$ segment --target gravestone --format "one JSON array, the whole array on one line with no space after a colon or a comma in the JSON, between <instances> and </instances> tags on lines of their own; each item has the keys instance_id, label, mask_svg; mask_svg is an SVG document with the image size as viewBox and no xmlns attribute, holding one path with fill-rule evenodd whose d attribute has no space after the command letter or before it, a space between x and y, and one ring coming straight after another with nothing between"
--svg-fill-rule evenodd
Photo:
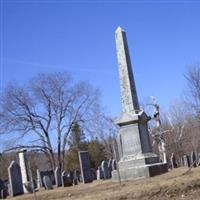
<instances>
[{"instance_id":1,"label":"gravestone","mask_svg":"<svg viewBox=\"0 0 200 200\"><path fill-rule=\"evenodd\" d=\"M97 177L96 170L93 168L90 169L91 175L91 179L93 180L97 180Z\"/></svg>"},{"instance_id":2,"label":"gravestone","mask_svg":"<svg viewBox=\"0 0 200 200\"><path fill-rule=\"evenodd\" d=\"M43 186L42 183L42 179L40 174L40 170L38 169L36 170L37 178L37 187L38 189Z\"/></svg>"},{"instance_id":3,"label":"gravestone","mask_svg":"<svg viewBox=\"0 0 200 200\"><path fill-rule=\"evenodd\" d=\"M197 166L200 166L200 154L198 152L197 157L198 155L197 162Z\"/></svg>"},{"instance_id":4,"label":"gravestone","mask_svg":"<svg viewBox=\"0 0 200 200\"><path fill-rule=\"evenodd\" d=\"M112 170L117 170L117 164L115 159L113 159L112 162Z\"/></svg>"},{"instance_id":5,"label":"gravestone","mask_svg":"<svg viewBox=\"0 0 200 200\"><path fill-rule=\"evenodd\" d=\"M187 161L187 166L190 167L191 167L191 159L189 155L186 155Z\"/></svg>"},{"instance_id":6,"label":"gravestone","mask_svg":"<svg viewBox=\"0 0 200 200\"><path fill-rule=\"evenodd\" d=\"M23 149L21 150L20 150L18 154L19 156L19 163L21 171L22 179L24 193L29 193L29 191L28 191L26 186L24 185L28 185L28 182L30 182L30 179L28 165L27 154L27 150Z\"/></svg>"},{"instance_id":7,"label":"gravestone","mask_svg":"<svg viewBox=\"0 0 200 200\"><path fill-rule=\"evenodd\" d=\"M108 167L109 173L108 171L109 175L109 178L113 177L112 176L112 160L111 158L108 162Z\"/></svg>"},{"instance_id":8,"label":"gravestone","mask_svg":"<svg viewBox=\"0 0 200 200\"><path fill-rule=\"evenodd\" d=\"M56 166L55 173L55 182L57 187L58 187L62 186L61 175L61 169L57 167Z\"/></svg>"},{"instance_id":9,"label":"gravestone","mask_svg":"<svg viewBox=\"0 0 200 200\"><path fill-rule=\"evenodd\" d=\"M46 190L49 190L53 189L52 182L49 176L44 176L43 178L43 182Z\"/></svg>"},{"instance_id":10,"label":"gravestone","mask_svg":"<svg viewBox=\"0 0 200 200\"><path fill-rule=\"evenodd\" d=\"M73 185L73 181L70 177L69 174L68 174L64 171L63 171L61 176L62 186L63 187L68 187Z\"/></svg>"},{"instance_id":11,"label":"gravestone","mask_svg":"<svg viewBox=\"0 0 200 200\"><path fill-rule=\"evenodd\" d=\"M195 152L191 152L191 164L193 167L197 167L197 158Z\"/></svg>"},{"instance_id":12,"label":"gravestone","mask_svg":"<svg viewBox=\"0 0 200 200\"><path fill-rule=\"evenodd\" d=\"M80 178L81 174L80 176L80 171L76 170L74 172L74 179L75 179L79 180L77 181L80 182Z\"/></svg>"},{"instance_id":13,"label":"gravestone","mask_svg":"<svg viewBox=\"0 0 200 200\"><path fill-rule=\"evenodd\" d=\"M102 161L101 166L101 168L103 172L103 179L107 179L111 178L110 171L108 166L108 162L106 161Z\"/></svg>"},{"instance_id":14,"label":"gravestone","mask_svg":"<svg viewBox=\"0 0 200 200\"><path fill-rule=\"evenodd\" d=\"M187 155L184 155L183 158L183 166L188 166L187 161Z\"/></svg>"},{"instance_id":15,"label":"gravestone","mask_svg":"<svg viewBox=\"0 0 200 200\"><path fill-rule=\"evenodd\" d=\"M172 152L171 156L170 161L171 159L171 168L173 169L178 167L176 160L176 158L174 154Z\"/></svg>"},{"instance_id":16,"label":"gravestone","mask_svg":"<svg viewBox=\"0 0 200 200\"><path fill-rule=\"evenodd\" d=\"M142 178L152 176L163 173L168 171L167 164L165 163L161 163L158 156L152 152L152 148L150 140L150 135L148 129L148 124L147 124L150 119L143 110L140 109L134 78L132 70L131 62L129 54L127 41L125 32L120 26L116 31L116 39L117 55L119 67L119 71L121 94L123 112L119 118L114 122L119 126L119 130L117 138L118 142L118 147L120 159L118 165L120 176L122 181L138 178ZM117 170L113 170L112 173L113 181L118 181L118 175Z\"/></svg>"},{"instance_id":17,"label":"gravestone","mask_svg":"<svg viewBox=\"0 0 200 200\"><path fill-rule=\"evenodd\" d=\"M90 168L90 164L89 155L88 151L80 151L78 152L79 156L79 160L81 171L82 181L85 185L85 183L89 183L92 182L92 178Z\"/></svg>"},{"instance_id":18,"label":"gravestone","mask_svg":"<svg viewBox=\"0 0 200 200\"><path fill-rule=\"evenodd\" d=\"M19 165L14 161L13 160L8 168L9 182L10 192L10 196L14 196L19 195L24 193L22 181L21 171Z\"/></svg>"},{"instance_id":19,"label":"gravestone","mask_svg":"<svg viewBox=\"0 0 200 200\"><path fill-rule=\"evenodd\" d=\"M52 183L52 185L55 185L55 180L54 171L52 170L48 170L44 171L39 171L39 176L38 176L41 181L41 184L43 188L44 186L43 177L46 176L48 176L50 179Z\"/></svg>"},{"instance_id":20,"label":"gravestone","mask_svg":"<svg viewBox=\"0 0 200 200\"><path fill-rule=\"evenodd\" d=\"M3 199L7 197L8 193L7 194L7 189L5 185L4 180L3 182L0 178L0 199Z\"/></svg>"},{"instance_id":21,"label":"gravestone","mask_svg":"<svg viewBox=\"0 0 200 200\"><path fill-rule=\"evenodd\" d=\"M103 176L103 172L100 165L97 170L97 180L99 180L103 179L104 175Z\"/></svg>"}]
</instances>

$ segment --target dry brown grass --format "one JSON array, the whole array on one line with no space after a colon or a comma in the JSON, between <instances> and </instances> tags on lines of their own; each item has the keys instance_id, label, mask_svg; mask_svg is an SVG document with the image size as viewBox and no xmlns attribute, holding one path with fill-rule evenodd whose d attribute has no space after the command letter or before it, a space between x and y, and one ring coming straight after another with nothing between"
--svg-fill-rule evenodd
<instances>
[{"instance_id":1,"label":"dry brown grass","mask_svg":"<svg viewBox=\"0 0 200 200\"><path fill-rule=\"evenodd\" d=\"M179 168L165 174L151 178L139 180L124 182L121 186L117 183L113 183L109 180L110 181L95 181L89 184L82 184L73 187L59 188L50 191L46 191L42 190L37 193L37 200L126 200L130 199L135 200L165 200L169 199L173 200L177 199L190 200L200 200L200 166L199 168L193 169L190 173L184 174L188 169L186 168ZM34 200L33 194L29 194L27 195L19 196L11 199L16 200Z\"/></svg>"}]
</instances>

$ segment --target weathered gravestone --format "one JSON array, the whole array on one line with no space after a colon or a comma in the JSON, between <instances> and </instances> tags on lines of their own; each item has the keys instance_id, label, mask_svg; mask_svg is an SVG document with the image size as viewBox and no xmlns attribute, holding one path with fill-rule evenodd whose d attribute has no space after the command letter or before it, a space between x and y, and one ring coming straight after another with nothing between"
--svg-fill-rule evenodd
<instances>
[{"instance_id":1,"label":"weathered gravestone","mask_svg":"<svg viewBox=\"0 0 200 200\"><path fill-rule=\"evenodd\" d=\"M186 155L187 166L190 167L191 167L191 159L189 155Z\"/></svg>"},{"instance_id":2,"label":"weathered gravestone","mask_svg":"<svg viewBox=\"0 0 200 200\"><path fill-rule=\"evenodd\" d=\"M40 174L40 170L38 168L36 172L37 176L37 187L38 189L43 186L42 183L41 175Z\"/></svg>"},{"instance_id":3,"label":"weathered gravestone","mask_svg":"<svg viewBox=\"0 0 200 200\"><path fill-rule=\"evenodd\" d=\"M80 171L76 170L74 172L74 179L77 179L78 182L80 182L80 177L81 175Z\"/></svg>"},{"instance_id":4,"label":"weathered gravestone","mask_svg":"<svg viewBox=\"0 0 200 200\"><path fill-rule=\"evenodd\" d=\"M108 171L109 175L109 178L113 177L112 176L112 160L111 158L108 162L108 167L109 173Z\"/></svg>"},{"instance_id":5,"label":"weathered gravestone","mask_svg":"<svg viewBox=\"0 0 200 200\"><path fill-rule=\"evenodd\" d=\"M175 155L172 153L171 156L170 161L171 159L171 168L173 169L178 167Z\"/></svg>"},{"instance_id":6,"label":"weathered gravestone","mask_svg":"<svg viewBox=\"0 0 200 200\"><path fill-rule=\"evenodd\" d=\"M54 171L52 170L48 170L44 171L37 171L39 172L39 176L38 176L41 182L41 186L45 187L44 186L43 177L46 176L48 176L50 178L52 185L55 185L55 180Z\"/></svg>"},{"instance_id":7,"label":"weathered gravestone","mask_svg":"<svg viewBox=\"0 0 200 200\"><path fill-rule=\"evenodd\" d=\"M165 163L161 163L158 156L152 152L152 148L150 139L150 135L148 129L148 124L147 124L150 119L143 110L140 109L134 78L131 63L125 31L119 26L115 33L117 51L117 55L119 67L120 86L121 90L122 104L123 112L121 116L114 122L119 126L118 139L118 146L120 158L118 165L119 170L112 170L112 175L113 181L118 181L118 171L119 171L122 182L123 181L131 179L148 177L163 173L168 171L167 164Z\"/></svg>"},{"instance_id":8,"label":"weathered gravestone","mask_svg":"<svg viewBox=\"0 0 200 200\"><path fill-rule=\"evenodd\" d=\"M73 185L73 178L72 180L69 174L68 174L64 171L63 171L61 176L62 186L64 187L68 187Z\"/></svg>"},{"instance_id":9,"label":"weathered gravestone","mask_svg":"<svg viewBox=\"0 0 200 200\"><path fill-rule=\"evenodd\" d=\"M197 162L197 166L200 166L200 154L198 152L197 157L198 155Z\"/></svg>"},{"instance_id":10,"label":"weathered gravestone","mask_svg":"<svg viewBox=\"0 0 200 200\"><path fill-rule=\"evenodd\" d=\"M7 189L5 185L4 180L3 182L0 178L0 199L3 199L7 197L8 193L7 194Z\"/></svg>"},{"instance_id":11,"label":"weathered gravestone","mask_svg":"<svg viewBox=\"0 0 200 200\"><path fill-rule=\"evenodd\" d=\"M111 178L110 170L109 170L108 166L108 162L106 161L102 161L101 166L101 168L103 172L103 179L107 179Z\"/></svg>"},{"instance_id":12,"label":"weathered gravestone","mask_svg":"<svg viewBox=\"0 0 200 200\"><path fill-rule=\"evenodd\" d=\"M112 170L117 170L117 164L115 159L113 159L112 162Z\"/></svg>"},{"instance_id":13,"label":"weathered gravestone","mask_svg":"<svg viewBox=\"0 0 200 200\"><path fill-rule=\"evenodd\" d=\"M97 174L95 169L93 168L89 171L91 171L91 176L92 180L97 180Z\"/></svg>"},{"instance_id":14,"label":"weathered gravestone","mask_svg":"<svg viewBox=\"0 0 200 200\"><path fill-rule=\"evenodd\" d=\"M184 155L183 158L183 166L188 166L187 161L187 155Z\"/></svg>"},{"instance_id":15,"label":"weathered gravestone","mask_svg":"<svg viewBox=\"0 0 200 200\"><path fill-rule=\"evenodd\" d=\"M195 152L191 152L191 164L193 167L197 167L197 158Z\"/></svg>"},{"instance_id":16,"label":"weathered gravestone","mask_svg":"<svg viewBox=\"0 0 200 200\"><path fill-rule=\"evenodd\" d=\"M92 178L90 168L90 164L89 155L88 151L80 151L78 152L79 156L79 161L81 170L82 182L84 183L88 183L92 182Z\"/></svg>"},{"instance_id":17,"label":"weathered gravestone","mask_svg":"<svg viewBox=\"0 0 200 200\"><path fill-rule=\"evenodd\" d=\"M10 193L10 194L12 197L18 195L23 194L24 192L23 188L22 179L20 168L18 164L14 161L13 160L8 168L9 181Z\"/></svg>"},{"instance_id":18,"label":"weathered gravestone","mask_svg":"<svg viewBox=\"0 0 200 200\"><path fill-rule=\"evenodd\" d=\"M43 182L46 190L49 190L53 189L52 182L49 176L44 176L43 178Z\"/></svg>"},{"instance_id":19,"label":"weathered gravestone","mask_svg":"<svg viewBox=\"0 0 200 200\"><path fill-rule=\"evenodd\" d=\"M28 193L30 192L29 188L28 187L27 189L28 185L32 185L30 183L30 174L29 170L30 170L28 167L27 151L26 149L21 149L23 150L20 150L18 154L19 156L19 163L21 171L22 179L24 193Z\"/></svg>"},{"instance_id":20,"label":"weathered gravestone","mask_svg":"<svg viewBox=\"0 0 200 200\"><path fill-rule=\"evenodd\" d=\"M56 166L55 173L55 182L57 187L58 187L62 186L61 175L61 169L57 167Z\"/></svg>"},{"instance_id":21,"label":"weathered gravestone","mask_svg":"<svg viewBox=\"0 0 200 200\"><path fill-rule=\"evenodd\" d=\"M103 179L104 175L103 176L103 172L100 165L97 170L97 180L99 180Z\"/></svg>"}]
</instances>

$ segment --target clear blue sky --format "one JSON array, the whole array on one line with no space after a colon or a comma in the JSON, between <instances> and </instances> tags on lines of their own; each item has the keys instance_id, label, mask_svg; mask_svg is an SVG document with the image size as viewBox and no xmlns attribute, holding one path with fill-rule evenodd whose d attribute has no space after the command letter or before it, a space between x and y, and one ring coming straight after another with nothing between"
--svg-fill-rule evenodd
<instances>
[{"instance_id":1,"label":"clear blue sky","mask_svg":"<svg viewBox=\"0 0 200 200\"><path fill-rule=\"evenodd\" d=\"M13 80L23 82L29 79L40 72L69 71L74 75L74 79L85 79L102 90L102 102L113 116L117 116L121 111L120 95L114 33L116 28L120 26L126 30L139 99L141 100L151 95L155 96L163 107L167 107L172 100L179 97L185 86L183 74L186 70L186 66L195 63L200 62L200 1L161 1L142 1L111 0L105 1L85 1L51 0L47 1L21 0L1 0L1 90L9 82Z\"/></svg>"}]
</instances>

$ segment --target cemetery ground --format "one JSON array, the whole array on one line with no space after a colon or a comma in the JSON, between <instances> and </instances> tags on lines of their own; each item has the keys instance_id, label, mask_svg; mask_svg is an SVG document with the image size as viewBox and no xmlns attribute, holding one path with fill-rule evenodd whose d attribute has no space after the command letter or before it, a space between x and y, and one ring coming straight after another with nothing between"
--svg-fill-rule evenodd
<instances>
[{"instance_id":1,"label":"cemetery ground","mask_svg":"<svg viewBox=\"0 0 200 200\"><path fill-rule=\"evenodd\" d=\"M137 200L165 200L169 199L174 200L180 199L187 200L200 200L200 167L194 168L189 172L187 167L182 167L173 170L161 175L150 178L142 179L133 181L123 182L120 187L119 183L114 183L109 180L104 181L102 180L91 183L85 184L80 184L76 186L70 187L61 188L57 188L48 191L42 190L36 193L37 195L37 200L80 200L124 200L128 199ZM34 200L33 194L26 194L28 195L19 196L11 199L14 200Z\"/></svg>"}]
</instances>

